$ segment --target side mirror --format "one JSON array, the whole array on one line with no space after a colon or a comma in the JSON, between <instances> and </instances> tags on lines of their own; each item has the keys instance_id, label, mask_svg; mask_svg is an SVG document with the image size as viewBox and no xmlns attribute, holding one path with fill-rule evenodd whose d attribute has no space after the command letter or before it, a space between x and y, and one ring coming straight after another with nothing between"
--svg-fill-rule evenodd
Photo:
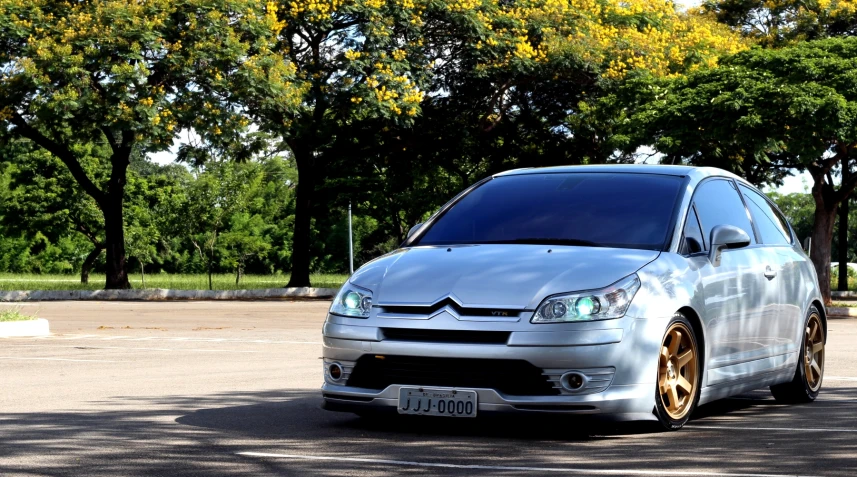
<instances>
[{"instance_id":1,"label":"side mirror","mask_svg":"<svg viewBox=\"0 0 857 477\"><path fill-rule=\"evenodd\" d=\"M709 259L714 267L719 266L721 261L721 254L723 249L732 249L745 247L750 244L750 239L747 233L741 229L737 227L729 225L718 225L713 228L710 235L710 242Z\"/></svg>"},{"instance_id":2,"label":"side mirror","mask_svg":"<svg viewBox=\"0 0 857 477\"><path fill-rule=\"evenodd\" d=\"M810 256L812 237L808 237L804 239L803 244L803 249L807 255L808 256Z\"/></svg>"},{"instance_id":3,"label":"side mirror","mask_svg":"<svg viewBox=\"0 0 857 477\"><path fill-rule=\"evenodd\" d=\"M419 223L410 228L407 234L406 238L410 238L423 224L424 223Z\"/></svg>"}]
</instances>

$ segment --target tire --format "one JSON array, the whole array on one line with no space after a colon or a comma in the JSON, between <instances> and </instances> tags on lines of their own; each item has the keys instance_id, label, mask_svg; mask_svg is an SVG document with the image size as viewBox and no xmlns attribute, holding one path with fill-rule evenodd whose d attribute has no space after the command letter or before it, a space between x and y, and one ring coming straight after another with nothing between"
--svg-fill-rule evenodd
<instances>
[{"instance_id":1,"label":"tire","mask_svg":"<svg viewBox=\"0 0 857 477\"><path fill-rule=\"evenodd\" d=\"M811 306L804 323L804 330L797 367L791 382L771 386L770 389L775 399L779 402L793 404L813 402L817 397L823 381L826 335L823 321L817 307Z\"/></svg>"},{"instance_id":2,"label":"tire","mask_svg":"<svg viewBox=\"0 0 857 477\"><path fill-rule=\"evenodd\" d=\"M681 429L686 424L696 407L699 400L701 377L700 349L690 321L680 313L676 313L667 327L662 341L658 359L658 379L656 383L656 392L654 413L663 428L670 431Z\"/></svg>"}]
</instances>

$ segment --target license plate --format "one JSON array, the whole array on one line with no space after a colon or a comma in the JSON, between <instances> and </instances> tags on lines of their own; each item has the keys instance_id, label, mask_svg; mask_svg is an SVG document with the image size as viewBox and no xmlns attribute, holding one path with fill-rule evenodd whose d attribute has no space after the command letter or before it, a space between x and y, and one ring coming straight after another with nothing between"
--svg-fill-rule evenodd
<instances>
[{"instance_id":1,"label":"license plate","mask_svg":"<svg viewBox=\"0 0 857 477\"><path fill-rule=\"evenodd\" d=\"M477 393L473 391L465 391L448 389L416 388L402 387L399 392L398 413L403 414L411 414L456 417L475 417L477 410Z\"/></svg>"}]
</instances>

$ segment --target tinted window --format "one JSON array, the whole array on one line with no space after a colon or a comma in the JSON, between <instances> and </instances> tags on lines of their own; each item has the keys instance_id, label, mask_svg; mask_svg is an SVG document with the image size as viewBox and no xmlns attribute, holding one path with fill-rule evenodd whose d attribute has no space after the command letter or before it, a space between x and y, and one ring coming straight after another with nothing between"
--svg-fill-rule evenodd
<instances>
[{"instance_id":1,"label":"tinted window","mask_svg":"<svg viewBox=\"0 0 857 477\"><path fill-rule=\"evenodd\" d=\"M685 241L684 246L684 254L690 254L697 253L703 251L705 248L705 241L698 220L697 215L693 208L691 207L688 212L684 232L684 237Z\"/></svg>"},{"instance_id":2,"label":"tinted window","mask_svg":"<svg viewBox=\"0 0 857 477\"><path fill-rule=\"evenodd\" d=\"M517 243L572 244L651 249L661 249L666 239L673 209L682 181L679 177L644 174L584 173L563 173L559 174L534 174L500 177L485 183L464 197L441 217L434 224L419 241L419 245L469 244L479 243Z\"/></svg>"},{"instance_id":3,"label":"tinted window","mask_svg":"<svg viewBox=\"0 0 857 477\"><path fill-rule=\"evenodd\" d=\"M766 244L791 244L791 237L788 226L785 221L771 206L766 199L757 192L742 185L740 187L745 198L761 237L762 242Z\"/></svg>"},{"instance_id":4,"label":"tinted window","mask_svg":"<svg viewBox=\"0 0 857 477\"><path fill-rule=\"evenodd\" d=\"M712 229L718 225L732 225L740 228L746 232L753 242L754 233L745 207L732 182L718 179L705 182L697 189L694 195L694 199L704 237L709 238Z\"/></svg>"}]
</instances>

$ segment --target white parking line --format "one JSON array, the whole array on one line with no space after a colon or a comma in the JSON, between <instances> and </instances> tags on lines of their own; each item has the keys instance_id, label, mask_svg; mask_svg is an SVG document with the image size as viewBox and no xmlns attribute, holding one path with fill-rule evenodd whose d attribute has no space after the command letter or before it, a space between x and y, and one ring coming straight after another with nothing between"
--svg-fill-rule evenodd
<instances>
[{"instance_id":1,"label":"white parking line","mask_svg":"<svg viewBox=\"0 0 857 477\"><path fill-rule=\"evenodd\" d=\"M781 474L733 473L720 472L659 470L623 469L594 469L546 467L508 466L472 464L459 464L392 460L384 459L323 456L253 452L238 452L237 455L252 457L261 457L306 460L344 462L393 465L412 467L443 468L503 471L550 472L589 475L625 475L656 476L689 476L712 477L798 477L793 475Z\"/></svg>"},{"instance_id":2,"label":"white parking line","mask_svg":"<svg viewBox=\"0 0 857 477\"><path fill-rule=\"evenodd\" d=\"M857 377L849 377L829 376L824 376L823 378L824 380L843 381L857 381Z\"/></svg>"},{"instance_id":3,"label":"white parking line","mask_svg":"<svg viewBox=\"0 0 857 477\"><path fill-rule=\"evenodd\" d=\"M759 431L774 431L779 432L783 431L790 432L815 432L826 433L830 432L837 433L857 433L857 429L851 428L808 428L804 427L796 428L774 427L752 427L732 426L710 425L700 425L695 424L685 426L687 429L702 430L708 429L723 430L736 430Z\"/></svg>"},{"instance_id":4,"label":"white parking line","mask_svg":"<svg viewBox=\"0 0 857 477\"><path fill-rule=\"evenodd\" d=\"M91 362L114 363L120 362L122 361L104 360L80 359L54 358L25 357L0 357L0 359L13 360L33 360L56 361L79 362Z\"/></svg>"}]
</instances>

